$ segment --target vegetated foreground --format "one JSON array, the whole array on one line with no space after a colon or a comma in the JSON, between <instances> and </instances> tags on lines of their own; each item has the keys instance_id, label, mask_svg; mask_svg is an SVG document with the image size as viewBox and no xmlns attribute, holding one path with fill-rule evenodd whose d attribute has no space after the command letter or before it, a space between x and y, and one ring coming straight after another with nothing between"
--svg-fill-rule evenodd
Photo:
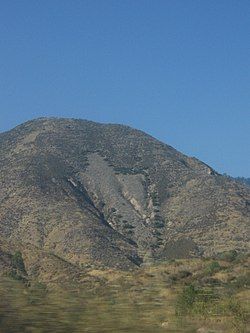
<instances>
[{"instance_id":1,"label":"vegetated foreground","mask_svg":"<svg viewBox=\"0 0 250 333\"><path fill-rule=\"evenodd\" d=\"M48 285L34 281L27 281L18 274L22 267L22 260L19 252L15 254L16 275L4 276L0 278L0 333L17 333L28 332L35 333L46 332L51 333L86 332L99 333L103 332L118 333L122 332L131 333L162 333L167 332L218 333L249 332L249 301L250 293L249 286L250 280L248 268L249 264L249 257L232 252L227 252L217 259L178 259L144 266L137 270L125 271L89 268L84 274L84 278L80 284L72 281L65 284L52 283Z\"/></svg>"}]
</instances>

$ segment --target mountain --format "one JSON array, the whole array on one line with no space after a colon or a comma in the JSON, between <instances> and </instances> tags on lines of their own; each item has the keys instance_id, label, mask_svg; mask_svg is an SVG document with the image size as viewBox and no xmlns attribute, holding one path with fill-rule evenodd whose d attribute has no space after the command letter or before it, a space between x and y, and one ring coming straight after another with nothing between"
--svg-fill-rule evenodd
<instances>
[{"instance_id":1,"label":"mountain","mask_svg":"<svg viewBox=\"0 0 250 333\"><path fill-rule=\"evenodd\" d=\"M242 182L242 183L247 185L250 186L250 178L240 177L236 177L235 179L240 182Z\"/></svg>"},{"instance_id":2,"label":"mountain","mask_svg":"<svg viewBox=\"0 0 250 333\"><path fill-rule=\"evenodd\" d=\"M233 177L225 173L222 174L229 179L234 180L235 180L246 185L250 186L250 178L242 177Z\"/></svg>"},{"instance_id":3,"label":"mountain","mask_svg":"<svg viewBox=\"0 0 250 333\"><path fill-rule=\"evenodd\" d=\"M41 118L23 124L0 135L0 267L5 271L16 265L14 259L19 253L24 262L22 275L51 279L55 276L77 276L81 270L91 265L110 268L131 269L151 261L175 258L205 257L212 256L225 251L234 250L245 252L249 251L248 229L250 218L250 191L249 187L219 174L209 166L194 158L187 157L171 147L138 130L123 125L101 124L85 120L46 118Z\"/></svg>"}]
</instances>

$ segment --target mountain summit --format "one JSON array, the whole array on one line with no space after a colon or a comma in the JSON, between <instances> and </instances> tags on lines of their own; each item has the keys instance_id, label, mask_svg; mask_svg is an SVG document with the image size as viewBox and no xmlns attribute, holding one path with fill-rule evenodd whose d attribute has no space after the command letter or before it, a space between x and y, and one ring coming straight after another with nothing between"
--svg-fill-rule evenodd
<instances>
[{"instance_id":1,"label":"mountain summit","mask_svg":"<svg viewBox=\"0 0 250 333\"><path fill-rule=\"evenodd\" d=\"M187 258L197 256L210 256L228 250L249 251L247 227L250 220L250 188L221 175L205 164L194 158L187 157L169 146L140 131L123 125L101 124L84 120L48 118L42 118L27 122L0 136L0 266L5 267L10 251L22 251L27 273L34 274L41 269L44 258L56 258L76 268L93 263L105 267L127 269L139 266L142 262L174 258Z\"/></svg>"}]
</instances>

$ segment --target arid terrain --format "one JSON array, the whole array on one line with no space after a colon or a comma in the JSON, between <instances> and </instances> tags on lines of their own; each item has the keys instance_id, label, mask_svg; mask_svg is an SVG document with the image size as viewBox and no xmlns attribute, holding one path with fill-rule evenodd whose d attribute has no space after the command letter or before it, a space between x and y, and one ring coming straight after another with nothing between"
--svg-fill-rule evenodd
<instances>
[{"instance_id":1,"label":"arid terrain","mask_svg":"<svg viewBox=\"0 0 250 333\"><path fill-rule=\"evenodd\" d=\"M249 256L250 188L247 184L219 174L209 166L195 158L186 156L169 146L140 131L122 125L100 124L84 120L49 118L41 118L23 124L0 135L0 333L19 332L130 332L190 332L206 333L247 332L247 325L249 309Z\"/></svg>"},{"instance_id":2,"label":"arid terrain","mask_svg":"<svg viewBox=\"0 0 250 333\"><path fill-rule=\"evenodd\" d=\"M169 146L140 131L121 125L107 125L81 120L44 118L28 122L0 135L0 234L5 243L5 251L20 250L23 254L26 269L28 273L40 275L44 257L58 258L78 267L91 264L112 268L133 268L148 260L200 257L207 257L224 251L233 250L245 252L249 250L248 231L250 216L250 188L240 183L219 174L210 167L194 158L187 157Z\"/></svg>"}]
</instances>

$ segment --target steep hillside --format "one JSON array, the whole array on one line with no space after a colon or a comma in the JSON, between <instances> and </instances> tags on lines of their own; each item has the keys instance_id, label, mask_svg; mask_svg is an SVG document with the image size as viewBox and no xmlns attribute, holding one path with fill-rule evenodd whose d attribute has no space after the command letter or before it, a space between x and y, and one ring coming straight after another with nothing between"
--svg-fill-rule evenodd
<instances>
[{"instance_id":1,"label":"steep hillside","mask_svg":"<svg viewBox=\"0 0 250 333\"><path fill-rule=\"evenodd\" d=\"M10 131L0 134L0 262L8 262L8 258L17 251L21 251L24 258L26 273L41 276L44 268L43 261L49 258L66 263L74 270L92 265L126 269L137 267L142 263L157 259L180 258L187 258L195 256L208 256L232 249L245 252L249 250L248 229L250 218L250 188L216 173L213 169L196 159L185 156L169 146L140 131L121 125L100 124L84 120L41 118L21 125Z\"/></svg>"},{"instance_id":2,"label":"steep hillside","mask_svg":"<svg viewBox=\"0 0 250 333\"><path fill-rule=\"evenodd\" d=\"M235 179L240 182L249 186L250 186L250 178L240 177L236 177Z\"/></svg>"}]
</instances>

